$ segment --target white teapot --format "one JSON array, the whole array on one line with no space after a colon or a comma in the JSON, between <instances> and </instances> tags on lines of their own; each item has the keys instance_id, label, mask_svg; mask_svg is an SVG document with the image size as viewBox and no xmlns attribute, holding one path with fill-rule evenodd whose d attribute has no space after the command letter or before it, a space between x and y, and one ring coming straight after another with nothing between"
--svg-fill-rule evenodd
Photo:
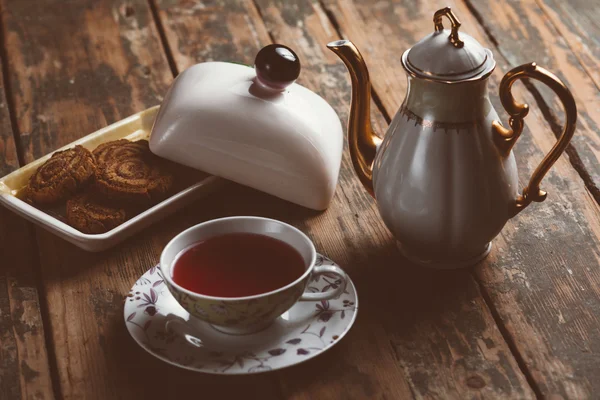
<instances>
[{"instance_id":1,"label":"white teapot","mask_svg":"<svg viewBox=\"0 0 600 400\"><path fill-rule=\"evenodd\" d=\"M352 86L352 101L348 127L349 148L354 167L363 185L375 198L383 221L397 239L404 254L415 263L436 268L454 268L472 265L488 255L492 240L501 230L507 221L532 202L542 202L547 194L539 188L542 179L567 146L574 133L577 111L572 94L556 76L533 63L522 65L508 72L500 84L500 98L510 117L510 129L503 127L488 97L488 79L496 64L490 49L485 49L471 36L458 32L461 23L448 6L436 12L433 17L434 31L403 54L402 64L408 77L408 91L382 142L374 133L370 123L370 85L368 71L360 52L349 40L331 42L327 46L342 59L351 74ZM511 149L521 134L529 106L515 102L511 92L512 83L523 78L533 78L545 83L558 95L565 109L566 123L559 140L535 171L527 186L519 194L516 162ZM444 29L442 22L444 15L451 21L451 30Z\"/></svg>"}]
</instances>

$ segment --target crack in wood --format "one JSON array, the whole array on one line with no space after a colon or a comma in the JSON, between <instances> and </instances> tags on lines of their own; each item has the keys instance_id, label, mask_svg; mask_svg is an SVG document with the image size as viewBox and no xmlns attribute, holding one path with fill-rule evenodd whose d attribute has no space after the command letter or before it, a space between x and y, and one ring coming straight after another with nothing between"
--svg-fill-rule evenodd
<instances>
[{"instance_id":1,"label":"crack in wood","mask_svg":"<svg viewBox=\"0 0 600 400\"><path fill-rule=\"evenodd\" d=\"M168 42L162 20L160 18L158 13L158 9L155 0L148 0L148 4L152 15L153 20L159 35L160 41L166 56L168 64L174 79L179 73L173 54L172 50Z\"/></svg>"},{"instance_id":2,"label":"crack in wood","mask_svg":"<svg viewBox=\"0 0 600 400\"><path fill-rule=\"evenodd\" d=\"M516 361L519 368L525 377L529 385L538 399L544 398L542 392L533 375L527 366L527 364L518 349L514 338L506 327L499 312L498 311L484 285L483 286L473 268L469 269L472 276L477 285L486 305L492 316L502 336Z\"/></svg>"},{"instance_id":3,"label":"crack in wood","mask_svg":"<svg viewBox=\"0 0 600 400\"><path fill-rule=\"evenodd\" d=\"M0 61L2 65L2 72L6 102L15 145L17 149L17 154L19 166L23 166L26 165L23 146L20 137L15 110L14 100L12 96L13 91L9 74L8 59L6 41L5 26L3 18L0 18Z\"/></svg>"},{"instance_id":4,"label":"crack in wood","mask_svg":"<svg viewBox=\"0 0 600 400\"><path fill-rule=\"evenodd\" d=\"M40 249L34 226L28 223L27 225L28 237L31 238L34 275L35 284L38 294L38 299L40 311L47 354L53 393L56 399L62 399L63 397L60 382L60 377L55 348L55 344L53 340L51 319L50 312L50 308L48 300L48 293L42 279L42 266L40 258Z\"/></svg>"},{"instance_id":5,"label":"crack in wood","mask_svg":"<svg viewBox=\"0 0 600 400\"><path fill-rule=\"evenodd\" d=\"M590 78L598 90L600 90L600 86L599 86L589 68L587 68L586 64L582 62L577 51L572 45L570 41L566 39L564 32L562 32L560 28L553 20L549 14L545 4L544 4L542 0L534 0L538 6L544 14L549 22L558 33L563 37L565 37L565 42L567 46L577 59L579 63L582 68Z\"/></svg>"},{"instance_id":6,"label":"crack in wood","mask_svg":"<svg viewBox=\"0 0 600 400\"><path fill-rule=\"evenodd\" d=\"M265 24L265 20L262 14L262 12L257 2L257 0L251 0L252 5L256 11L260 19ZM267 33L269 37L271 43L277 43L274 36L273 32L270 29L266 28Z\"/></svg>"},{"instance_id":7,"label":"crack in wood","mask_svg":"<svg viewBox=\"0 0 600 400\"><path fill-rule=\"evenodd\" d=\"M319 0L317 4L325 14L331 24L335 30L339 38L343 39L345 36L342 29L333 12L324 4L323 0ZM386 122L390 124L392 119L390 115L384 106L380 96L375 89L371 86L371 96L373 101L377 107L379 112L382 114ZM386 132L377 132L378 136L383 137Z\"/></svg>"}]
</instances>

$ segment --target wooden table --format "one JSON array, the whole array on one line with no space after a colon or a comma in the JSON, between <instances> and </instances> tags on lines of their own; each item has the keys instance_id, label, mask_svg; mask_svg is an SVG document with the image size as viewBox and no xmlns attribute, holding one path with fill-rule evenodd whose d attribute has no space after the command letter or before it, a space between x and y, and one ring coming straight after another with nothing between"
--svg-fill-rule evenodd
<instances>
[{"instance_id":1,"label":"wooden table","mask_svg":"<svg viewBox=\"0 0 600 400\"><path fill-rule=\"evenodd\" d=\"M170 399L188 392L205 399L246 399L564 398L579 399L600 397L600 163L600 4L581 0L471 0L443 1L381 0L1 0L3 90L0 101L0 176L80 137L159 102L176 74L195 63L212 60L251 63L260 47L274 41L291 46L299 54L303 67L300 83L323 95L346 122L350 97L349 76L343 64L324 45L341 37L351 39L361 49L370 69L375 97L373 121L382 133L404 97L407 82L399 61L401 53L431 31L433 12L449 3L462 22L462 29L493 50L499 66L490 81L496 109L503 110L495 95L500 77L511 67L533 60L556 73L570 86L579 106L579 124L573 144L544 181L549 200L532 206L508 223L496 240L491 256L472 269L438 273L414 267L401 258L372 201L355 176L346 152L335 198L329 210L317 214L234 183L102 254L86 253L0 208L0 398ZM157 261L162 248L176 233L199 222L230 215L259 215L283 220L298 226L314 240L318 250L342 264L356 284L362 306L356 324L345 339L329 352L305 364L274 373L243 377L216 377L184 371L158 361L136 346L126 331L122 318L124 297L135 280ZM562 112L549 90L531 84L514 88L517 97L532 105L526 129L516 148L522 186L560 131Z\"/></svg>"}]
</instances>

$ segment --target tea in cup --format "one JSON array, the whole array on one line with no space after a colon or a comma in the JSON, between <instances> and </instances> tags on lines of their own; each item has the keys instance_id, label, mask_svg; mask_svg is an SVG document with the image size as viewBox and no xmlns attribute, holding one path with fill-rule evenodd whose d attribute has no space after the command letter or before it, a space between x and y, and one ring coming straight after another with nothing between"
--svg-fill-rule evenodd
<instances>
[{"instance_id":1,"label":"tea in cup","mask_svg":"<svg viewBox=\"0 0 600 400\"><path fill-rule=\"evenodd\" d=\"M190 315L208 323L221 332L233 334L249 334L265 329L298 301L320 301L338 297L344 291L347 281L346 274L336 266L315 266L316 252L314 245L304 233L292 226L276 220L259 217L229 217L205 222L185 230L170 241L162 252L160 265L167 287L177 301ZM337 276L343 282L335 290L319 293L305 292L311 277L325 273Z\"/></svg>"}]
</instances>

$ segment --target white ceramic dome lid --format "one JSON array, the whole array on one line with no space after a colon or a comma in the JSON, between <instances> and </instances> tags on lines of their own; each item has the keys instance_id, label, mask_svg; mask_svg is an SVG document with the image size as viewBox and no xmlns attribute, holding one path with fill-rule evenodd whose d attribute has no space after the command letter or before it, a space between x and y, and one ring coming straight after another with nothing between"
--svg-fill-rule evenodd
<instances>
[{"instance_id":1,"label":"white ceramic dome lid","mask_svg":"<svg viewBox=\"0 0 600 400\"><path fill-rule=\"evenodd\" d=\"M448 82L457 82L476 79L492 72L495 66L492 53L471 36L465 33L459 32L460 22L450 8L450 6L437 11L434 15L434 32L424 38L405 53L402 60L405 67L413 76ZM442 19L445 15L451 21L451 29L444 29Z\"/></svg>"},{"instance_id":2,"label":"white ceramic dome lid","mask_svg":"<svg viewBox=\"0 0 600 400\"><path fill-rule=\"evenodd\" d=\"M189 67L174 80L162 103L150 136L150 150L160 157L248 186L302 206L318 210L325 210L333 197L337 184L343 149L343 130L339 117L333 108L318 94L294 82L300 73L300 62L293 50L280 44L272 44L263 48L256 56L254 68L230 62L204 62Z\"/></svg>"}]
</instances>

